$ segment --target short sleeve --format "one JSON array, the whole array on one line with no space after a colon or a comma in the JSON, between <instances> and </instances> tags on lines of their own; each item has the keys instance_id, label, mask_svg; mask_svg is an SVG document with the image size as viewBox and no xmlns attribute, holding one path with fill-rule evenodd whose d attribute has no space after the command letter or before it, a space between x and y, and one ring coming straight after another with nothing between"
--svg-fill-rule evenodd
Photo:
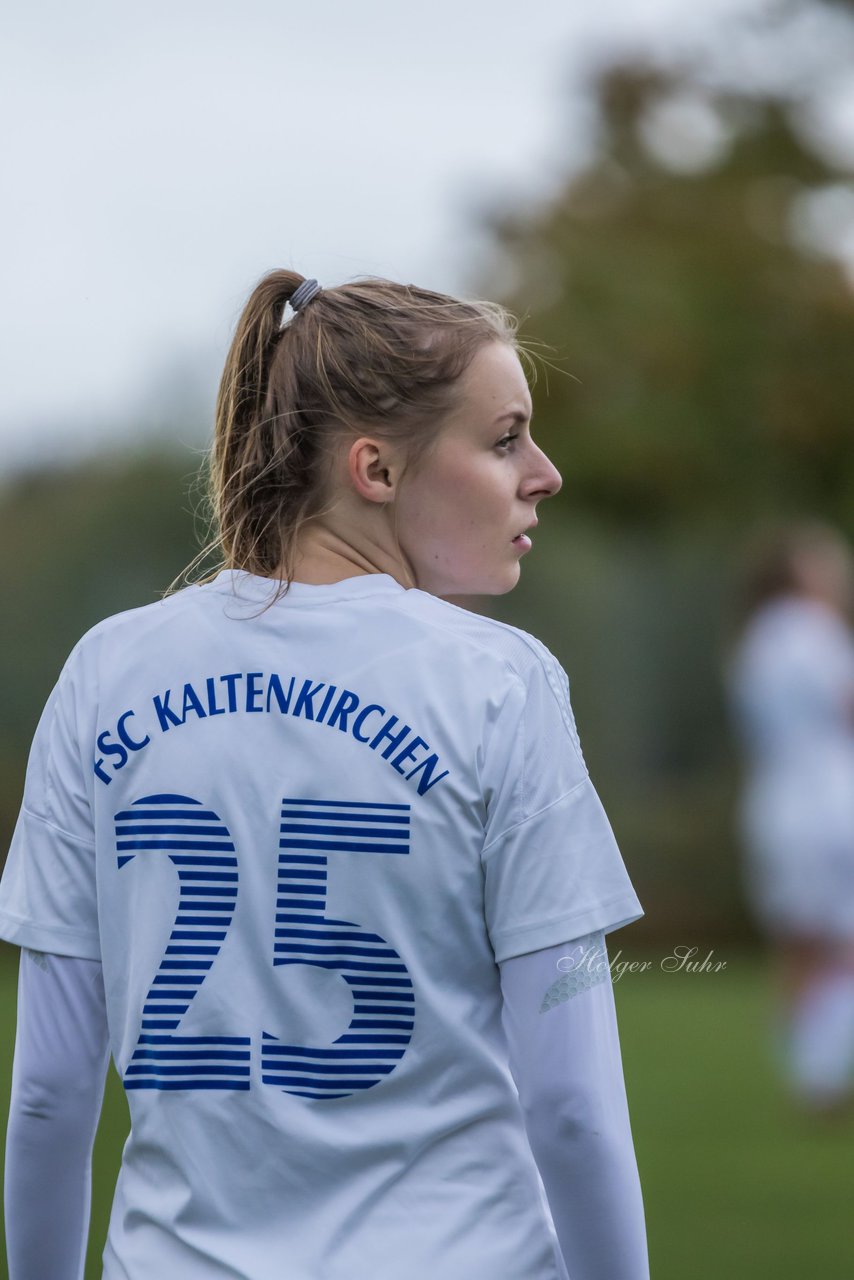
<instances>
[{"instance_id":1,"label":"short sleeve","mask_svg":"<svg viewBox=\"0 0 854 1280\"><path fill-rule=\"evenodd\" d=\"M609 822L584 763L570 703L567 677L553 657L544 649L525 676L520 676L501 707L491 737L485 767L487 821L482 857L485 887L484 909L487 927L497 962L600 930L606 934L643 915Z\"/></svg>"},{"instance_id":2,"label":"short sleeve","mask_svg":"<svg viewBox=\"0 0 854 1280\"><path fill-rule=\"evenodd\" d=\"M74 650L46 704L35 733L28 761L23 800L0 885L0 938L31 949L89 959L100 959L95 870L95 843L85 768L78 746L76 704L81 692Z\"/></svg>"}]
</instances>

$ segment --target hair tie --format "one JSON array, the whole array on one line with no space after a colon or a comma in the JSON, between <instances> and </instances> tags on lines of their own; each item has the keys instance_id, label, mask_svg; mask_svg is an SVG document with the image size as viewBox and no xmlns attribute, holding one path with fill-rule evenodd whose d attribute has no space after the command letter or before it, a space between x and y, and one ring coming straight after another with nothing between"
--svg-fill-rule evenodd
<instances>
[{"instance_id":1,"label":"hair tie","mask_svg":"<svg viewBox=\"0 0 854 1280\"><path fill-rule=\"evenodd\" d=\"M290 305L295 312L298 311L314 298L321 291L321 287L316 279L312 278L310 279L304 279L294 292L290 299Z\"/></svg>"}]
</instances>

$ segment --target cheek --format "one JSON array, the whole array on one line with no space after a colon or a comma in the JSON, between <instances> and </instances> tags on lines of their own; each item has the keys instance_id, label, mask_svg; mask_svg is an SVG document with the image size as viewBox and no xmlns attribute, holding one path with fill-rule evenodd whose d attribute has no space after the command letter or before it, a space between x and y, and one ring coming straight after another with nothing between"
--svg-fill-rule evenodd
<instances>
[{"instance_id":1,"label":"cheek","mask_svg":"<svg viewBox=\"0 0 854 1280\"><path fill-rule=\"evenodd\" d=\"M452 456L433 460L432 465L419 477L410 495L408 506L409 526L414 529L418 528L422 534L434 531L438 532L452 524L456 527L465 522L469 512L474 487L471 469L462 464L457 458Z\"/></svg>"},{"instance_id":2,"label":"cheek","mask_svg":"<svg viewBox=\"0 0 854 1280\"><path fill-rule=\"evenodd\" d=\"M462 567L477 561L495 546L513 499L512 483L505 466L498 465L491 457L473 456L468 450L449 448L443 457L434 457L415 482L403 510L400 530L401 544L416 563Z\"/></svg>"},{"instance_id":3,"label":"cheek","mask_svg":"<svg viewBox=\"0 0 854 1280\"><path fill-rule=\"evenodd\" d=\"M435 540L454 544L457 555L466 547L472 548L480 541L487 540L487 525L491 510L495 505L494 489L484 482L484 477L474 468L453 468L438 478L429 508L428 517L431 532Z\"/></svg>"},{"instance_id":4,"label":"cheek","mask_svg":"<svg viewBox=\"0 0 854 1280\"><path fill-rule=\"evenodd\" d=\"M477 473L473 467L451 460L447 465L437 468L433 482L433 492L439 502L446 506L458 503L465 498L470 497L477 489Z\"/></svg>"}]
</instances>

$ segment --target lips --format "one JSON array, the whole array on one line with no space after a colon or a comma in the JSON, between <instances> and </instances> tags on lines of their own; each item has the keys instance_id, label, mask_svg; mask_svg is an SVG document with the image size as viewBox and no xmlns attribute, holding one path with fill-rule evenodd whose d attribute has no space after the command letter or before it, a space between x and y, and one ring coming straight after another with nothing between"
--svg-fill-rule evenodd
<instances>
[{"instance_id":1,"label":"lips","mask_svg":"<svg viewBox=\"0 0 854 1280\"><path fill-rule=\"evenodd\" d=\"M527 530L537 527L538 521L535 520L520 533L515 536L512 541L516 546L524 542L531 546L531 541L527 536Z\"/></svg>"}]
</instances>

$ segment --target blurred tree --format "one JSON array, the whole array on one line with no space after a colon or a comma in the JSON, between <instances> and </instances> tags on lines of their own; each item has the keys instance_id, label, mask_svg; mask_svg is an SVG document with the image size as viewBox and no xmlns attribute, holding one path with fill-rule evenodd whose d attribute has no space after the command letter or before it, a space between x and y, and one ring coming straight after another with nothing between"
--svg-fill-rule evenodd
<instances>
[{"instance_id":1,"label":"blurred tree","mask_svg":"<svg viewBox=\"0 0 854 1280\"><path fill-rule=\"evenodd\" d=\"M559 501L631 527L696 528L699 523L728 532L760 516L816 509L851 529L854 512L853 390L849 371L854 333L854 303L850 279L833 251L832 236L854 225L854 184L802 140L784 100L713 91L684 73L619 66L606 72L597 87L602 147L593 165L571 179L551 205L530 215L496 214L491 223L499 256L497 277L510 276L505 302L529 313L531 331L556 349L558 364L574 376L549 378L549 395L538 408L538 435L569 479Z\"/></svg>"},{"instance_id":2,"label":"blurred tree","mask_svg":"<svg viewBox=\"0 0 854 1280\"><path fill-rule=\"evenodd\" d=\"M0 652L2 656L3 714L0 723L0 839L9 837L18 810L28 747L42 707L69 651L88 628L110 614L156 600L199 549L193 523L199 495L194 480L199 459L186 456L147 454L88 460L70 469L24 475L7 489L0 504L0 544L6 548L2 563L3 609L0 615Z\"/></svg>"},{"instance_id":3,"label":"blurred tree","mask_svg":"<svg viewBox=\"0 0 854 1280\"><path fill-rule=\"evenodd\" d=\"M754 82L735 88L709 66L617 65L602 70L592 87L598 147L588 166L571 174L547 206L489 215L494 257L475 288L525 316L522 333L546 344L545 394L535 393L534 434L564 473L564 489L547 508L519 590L489 606L499 616L540 634L567 664L584 750L644 901L650 930L743 930L732 812L737 770L720 686L732 575L744 537L759 522L815 512L854 533L854 387L850 375L854 330L852 235L854 224L854 156L824 146L804 124L798 49L790 48L794 87L788 93L781 72L772 91ZM815 5L787 4L769 11L779 31ZM823 40L809 54L834 59L833 41Z\"/></svg>"}]
</instances>

